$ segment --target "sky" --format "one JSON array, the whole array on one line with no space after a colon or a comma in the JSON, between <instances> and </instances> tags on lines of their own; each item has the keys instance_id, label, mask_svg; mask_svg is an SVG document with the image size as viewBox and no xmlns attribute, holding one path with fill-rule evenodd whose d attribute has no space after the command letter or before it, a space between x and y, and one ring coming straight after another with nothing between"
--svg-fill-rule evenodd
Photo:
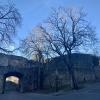
<instances>
[{"instance_id":1,"label":"sky","mask_svg":"<svg viewBox=\"0 0 100 100\"><path fill-rule=\"evenodd\" d=\"M17 46L19 44L19 40L25 38L28 34L29 33L31 32L34 27L42 22L50 15L51 10L52 6L54 8L60 7L58 6L68 7L66 8L71 7L82 7L87 14L87 18L89 22L90 21L92 25L96 27L96 31L99 38L100 38L99 28L100 24L100 15L99 11L100 7L100 0L12 0L15 4L19 11L22 17L22 24L20 28L18 28L17 33L16 42ZM0 3L8 4L6 3L10 0L0 0Z\"/></svg>"}]
</instances>

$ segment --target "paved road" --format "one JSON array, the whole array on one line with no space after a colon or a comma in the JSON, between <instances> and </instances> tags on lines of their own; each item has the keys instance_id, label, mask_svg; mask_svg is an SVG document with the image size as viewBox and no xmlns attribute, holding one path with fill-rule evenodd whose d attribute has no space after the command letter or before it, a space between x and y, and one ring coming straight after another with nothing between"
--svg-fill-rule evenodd
<instances>
[{"instance_id":1,"label":"paved road","mask_svg":"<svg viewBox=\"0 0 100 100\"><path fill-rule=\"evenodd\" d=\"M23 94L15 92L11 92L4 94L0 94L0 100L100 100L100 83L96 83L88 86L86 86L88 87L77 91L70 91L66 93L64 93L58 96L53 95L55 94L44 95L40 94L28 93Z\"/></svg>"}]
</instances>

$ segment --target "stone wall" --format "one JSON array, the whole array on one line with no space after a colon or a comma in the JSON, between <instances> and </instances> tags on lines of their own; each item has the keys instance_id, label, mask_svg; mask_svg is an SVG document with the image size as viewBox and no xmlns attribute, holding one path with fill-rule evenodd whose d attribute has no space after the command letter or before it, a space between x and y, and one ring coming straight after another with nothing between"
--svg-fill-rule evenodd
<instances>
[{"instance_id":1,"label":"stone wall","mask_svg":"<svg viewBox=\"0 0 100 100\"><path fill-rule=\"evenodd\" d=\"M23 92L27 91L31 91L35 88L33 86L34 82L34 78L36 81L36 75L34 75L38 73L35 73L38 66L38 64L36 63L31 63L33 62L29 63L31 62L25 58L19 56L9 55L4 54L0 54L0 91L3 92L5 77L6 78L5 76L8 74L9 75L15 76L17 75L13 73L20 73L22 76L21 81L20 85L21 83L21 91Z\"/></svg>"},{"instance_id":2,"label":"stone wall","mask_svg":"<svg viewBox=\"0 0 100 100\"><path fill-rule=\"evenodd\" d=\"M18 56L2 54L1 52L0 57L0 92L4 92L4 85L7 74L9 76L16 76L20 78L20 90L21 92L32 91L35 89L40 88L38 87L44 81L44 87L54 87L55 83L56 75L57 74L58 74L59 81L62 86L63 84L63 86L67 84L68 86L70 83L70 78L68 73L67 66L66 67L63 61L60 57L58 57L51 59L49 63L46 63L42 65L41 64L37 62L33 62L32 60L28 60L25 58ZM94 78L93 70L90 69L94 68L92 67L97 68L96 66L98 66L98 58L94 59L95 57L91 55L81 54L74 54L72 58L73 64L75 71L75 75L78 81L78 82L86 80L93 80ZM100 70L96 70L97 77L98 75L99 77ZM21 74L22 77L21 78L19 74L18 76L18 73ZM39 70L42 69L41 71ZM57 72L56 74L56 70ZM40 74L41 72L41 76Z\"/></svg>"},{"instance_id":3,"label":"stone wall","mask_svg":"<svg viewBox=\"0 0 100 100\"><path fill-rule=\"evenodd\" d=\"M97 70L98 64L99 66L99 61L98 57L92 56L94 55L86 54L73 54L72 57L72 61L75 72L75 76L78 82L80 82L94 80L96 75L98 77L100 78L100 74L99 76L100 70ZM67 69L67 65L65 65L62 59L63 58L57 57L52 59L48 62L45 73L45 77L46 76L44 84L48 87L53 87L54 85L54 84L56 77L55 78L56 74L56 69L58 72L58 77L59 79L62 83L62 85L69 85L70 83L70 79L69 74ZM99 67L98 69L100 69Z\"/></svg>"}]
</instances>

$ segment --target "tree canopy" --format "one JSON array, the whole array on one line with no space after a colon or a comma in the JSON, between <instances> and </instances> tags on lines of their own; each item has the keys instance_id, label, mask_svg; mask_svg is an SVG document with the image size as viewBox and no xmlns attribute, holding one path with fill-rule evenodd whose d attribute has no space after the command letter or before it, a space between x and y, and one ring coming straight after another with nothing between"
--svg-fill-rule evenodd
<instances>
[{"instance_id":1,"label":"tree canopy","mask_svg":"<svg viewBox=\"0 0 100 100\"><path fill-rule=\"evenodd\" d=\"M0 51L4 52L8 52L10 50L6 50L8 49L6 48L9 44L13 42L13 36L17 35L16 34L16 30L17 26L21 25L21 16L19 12L15 6L14 4L9 4L7 5L0 5Z\"/></svg>"}]
</instances>

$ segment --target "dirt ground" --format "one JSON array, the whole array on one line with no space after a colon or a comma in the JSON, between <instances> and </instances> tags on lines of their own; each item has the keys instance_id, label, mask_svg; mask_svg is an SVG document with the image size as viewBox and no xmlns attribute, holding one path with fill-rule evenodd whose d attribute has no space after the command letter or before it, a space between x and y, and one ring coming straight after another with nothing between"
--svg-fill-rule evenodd
<instances>
[{"instance_id":1,"label":"dirt ground","mask_svg":"<svg viewBox=\"0 0 100 100\"><path fill-rule=\"evenodd\" d=\"M42 94L30 93L23 93L13 92L9 92L4 94L0 94L0 100L100 100L100 83L94 83L90 85L87 85L87 87L76 91L77 90L73 90L68 92L59 92L57 96L57 94L51 94L47 95L46 93L46 95Z\"/></svg>"}]
</instances>

